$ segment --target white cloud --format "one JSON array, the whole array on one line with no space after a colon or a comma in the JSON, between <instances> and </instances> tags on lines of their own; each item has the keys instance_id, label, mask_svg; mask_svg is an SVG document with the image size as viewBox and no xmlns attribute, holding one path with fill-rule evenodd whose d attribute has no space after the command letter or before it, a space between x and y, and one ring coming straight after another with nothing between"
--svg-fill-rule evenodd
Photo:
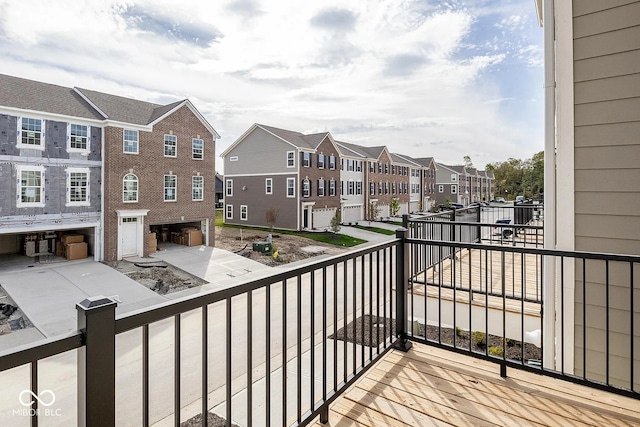
<instances>
[{"instance_id":1,"label":"white cloud","mask_svg":"<svg viewBox=\"0 0 640 427\"><path fill-rule=\"evenodd\" d=\"M542 49L534 9L528 0L485 0L468 4L411 0L342 1L320 0L312 3L289 0L273 2L254 0L228 0L219 2L152 0L85 0L72 2L61 0L0 0L0 52L3 56L3 73L69 86L78 86L151 101L189 97L222 135L217 152L224 150L255 121L301 131L312 129L335 130L341 140L374 145L389 145L393 151L419 157L432 156L441 161L451 161L470 153L478 153L477 165L513 157L525 157L540 149L541 123L532 123L529 116L516 120L518 128L502 108L506 104L517 106L539 96L530 90L521 96L505 93L500 81L513 79L514 68L502 67L516 58L523 67L540 68ZM483 40L473 40L484 19L491 21ZM29 15L29 27L24 26L24 17ZM535 83L521 81L522 88ZM494 101L507 98L509 103Z\"/></svg>"}]
</instances>

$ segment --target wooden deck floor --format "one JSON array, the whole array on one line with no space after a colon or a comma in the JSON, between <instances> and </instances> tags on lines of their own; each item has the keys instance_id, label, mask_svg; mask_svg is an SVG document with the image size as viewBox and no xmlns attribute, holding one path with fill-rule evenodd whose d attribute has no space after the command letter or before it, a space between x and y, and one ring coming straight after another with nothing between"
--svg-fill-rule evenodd
<instances>
[{"instance_id":1,"label":"wooden deck floor","mask_svg":"<svg viewBox=\"0 0 640 427\"><path fill-rule=\"evenodd\" d=\"M328 426L469 426L619 426L640 425L640 401L555 379L512 369L508 369L508 378L500 378L498 365L481 360L416 343L408 353L391 350L356 383L332 404Z\"/></svg>"}]
</instances>

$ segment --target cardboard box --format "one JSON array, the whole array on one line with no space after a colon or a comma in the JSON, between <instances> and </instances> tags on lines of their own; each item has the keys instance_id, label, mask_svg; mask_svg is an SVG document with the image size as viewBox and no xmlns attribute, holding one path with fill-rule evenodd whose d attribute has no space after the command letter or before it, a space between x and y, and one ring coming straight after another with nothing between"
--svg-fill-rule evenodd
<instances>
[{"instance_id":1,"label":"cardboard box","mask_svg":"<svg viewBox=\"0 0 640 427\"><path fill-rule=\"evenodd\" d=\"M76 243L80 243L84 242L84 235L76 234L64 234L66 235L62 235L61 240L64 245L66 245Z\"/></svg>"},{"instance_id":2,"label":"cardboard box","mask_svg":"<svg viewBox=\"0 0 640 427\"><path fill-rule=\"evenodd\" d=\"M197 231L199 230L195 227L184 227L186 228L182 228L181 231L183 236L188 234L189 233L193 231Z\"/></svg>"},{"instance_id":3,"label":"cardboard box","mask_svg":"<svg viewBox=\"0 0 640 427\"><path fill-rule=\"evenodd\" d=\"M198 246L202 245L203 241L203 239L202 232L198 230L192 230L187 233L185 244L189 246Z\"/></svg>"},{"instance_id":4,"label":"cardboard box","mask_svg":"<svg viewBox=\"0 0 640 427\"><path fill-rule=\"evenodd\" d=\"M150 233L148 236L148 253L155 253L157 250L157 244L156 233Z\"/></svg>"},{"instance_id":5,"label":"cardboard box","mask_svg":"<svg viewBox=\"0 0 640 427\"><path fill-rule=\"evenodd\" d=\"M87 243L71 243L66 245L66 260L75 260L80 259L87 258L88 250Z\"/></svg>"}]
</instances>

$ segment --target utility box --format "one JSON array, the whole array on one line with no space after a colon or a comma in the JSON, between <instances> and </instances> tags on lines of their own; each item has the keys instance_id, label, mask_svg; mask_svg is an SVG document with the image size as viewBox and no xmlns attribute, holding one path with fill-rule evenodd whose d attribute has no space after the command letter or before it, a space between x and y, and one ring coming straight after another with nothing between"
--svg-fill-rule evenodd
<instances>
[{"instance_id":1,"label":"utility box","mask_svg":"<svg viewBox=\"0 0 640 427\"><path fill-rule=\"evenodd\" d=\"M265 254L270 254L272 249L272 247L271 243L267 242L256 242L252 244L252 247L253 251L259 252Z\"/></svg>"}]
</instances>

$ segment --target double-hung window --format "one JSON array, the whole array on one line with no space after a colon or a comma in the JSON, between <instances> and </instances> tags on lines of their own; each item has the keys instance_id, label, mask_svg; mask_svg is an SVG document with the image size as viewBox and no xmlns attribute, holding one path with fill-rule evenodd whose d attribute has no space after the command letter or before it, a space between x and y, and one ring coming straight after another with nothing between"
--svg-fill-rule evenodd
<instances>
[{"instance_id":1,"label":"double-hung window","mask_svg":"<svg viewBox=\"0 0 640 427\"><path fill-rule=\"evenodd\" d=\"M89 151L89 142L88 144L89 136L89 127L85 125L69 124L69 143L68 147L69 151L80 151L85 152Z\"/></svg>"},{"instance_id":2,"label":"double-hung window","mask_svg":"<svg viewBox=\"0 0 640 427\"><path fill-rule=\"evenodd\" d=\"M372 182L370 184L370 190L369 192L371 196L375 195L375 184L376 183Z\"/></svg>"},{"instance_id":3,"label":"double-hung window","mask_svg":"<svg viewBox=\"0 0 640 427\"><path fill-rule=\"evenodd\" d=\"M139 152L139 134L137 130L129 130L125 129L123 135L123 153L138 154Z\"/></svg>"},{"instance_id":4,"label":"double-hung window","mask_svg":"<svg viewBox=\"0 0 640 427\"><path fill-rule=\"evenodd\" d=\"M19 148L32 148L44 150L45 146L44 144L45 136L44 127L46 121L33 118L22 117L19 121L19 129L20 135L18 141Z\"/></svg>"},{"instance_id":5,"label":"double-hung window","mask_svg":"<svg viewBox=\"0 0 640 427\"><path fill-rule=\"evenodd\" d=\"M233 205L229 204L226 204L225 207L225 218L228 219L233 219Z\"/></svg>"},{"instance_id":6,"label":"double-hung window","mask_svg":"<svg viewBox=\"0 0 640 427\"><path fill-rule=\"evenodd\" d=\"M44 166L19 166L17 171L19 180L17 190L17 207L45 207L45 199L44 195L45 191L45 171Z\"/></svg>"},{"instance_id":7,"label":"double-hung window","mask_svg":"<svg viewBox=\"0 0 640 427\"><path fill-rule=\"evenodd\" d=\"M199 160L203 160L204 156L204 143L202 139L201 139L196 138L192 139L192 159Z\"/></svg>"},{"instance_id":8,"label":"double-hung window","mask_svg":"<svg viewBox=\"0 0 640 427\"><path fill-rule=\"evenodd\" d=\"M333 179L332 178L329 182L329 196L335 196L336 194L336 181Z\"/></svg>"},{"instance_id":9,"label":"double-hung window","mask_svg":"<svg viewBox=\"0 0 640 427\"><path fill-rule=\"evenodd\" d=\"M295 178L287 178L287 182L286 195L289 198L293 198L296 196L295 193Z\"/></svg>"},{"instance_id":10,"label":"double-hung window","mask_svg":"<svg viewBox=\"0 0 640 427\"><path fill-rule=\"evenodd\" d=\"M273 193L273 179L271 178L265 178L265 194L270 195L274 194Z\"/></svg>"},{"instance_id":11,"label":"double-hung window","mask_svg":"<svg viewBox=\"0 0 640 427\"><path fill-rule=\"evenodd\" d=\"M90 186L89 179L89 168L67 168L67 206L89 206L89 190Z\"/></svg>"},{"instance_id":12,"label":"double-hung window","mask_svg":"<svg viewBox=\"0 0 640 427\"><path fill-rule=\"evenodd\" d=\"M325 194L325 182L322 178L317 181L317 194L319 197L323 197Z\"/></svg>"},{"instance_id":13,"label":"double-hung window","mask_svg":"<svg viewBox=\"0 0 640 427\"><path fill-rule=\"evenodd\" d=\"M229 179L227 179L226 182L226 196L233 196L233 180Z\"/></svg>"},{"instance_id":14,"label":"double-hung window","mask_svg":"<svg viewBox=\"0 0 640 427\"><path fill-rule=\"evenodd\" d=\"M357 181L356 184L356 195L361 195L362 193L362 181Z\"/></svg>"},{"instance_id":15,"label":"double-hung window","mask_svg":"<svg viewBox=\"0 0 640 427\"><path fill-rule=\"evenodd\" d=\"M192 176L192 201L200 201L204 200L204 176Z\"/></svg>"},{"instance_id":16,"label":"double-hung window","mask_svg":"<svg viewBox=\"0 0 640 427\"><path fill-rule=\"evenodd\" d=\"M329 169L334 170L335 170L336 166L336 160L335 156L331 155L333 156L329 156Z\"/></svg>"},{"instance_id":17,"label":"double-hung window","mask_svg":"<svg viewBox=\"0 0 640 427\"><path fill-rule=\"evenodd\" d=\"M312 153L304 152L302 154L302 166L305 167L311 167L311 154Z\"/></svg>"},{"instance_id":18,"label":"double-hung window","mask_svg":"<svg viewBox=\"0 0 640 427\"><path fill-rule=\"evenodd\" d=\"M240 208L240 220L245 221L249 220L248 219L248 206L246 205L241 205Z\"/></svg>"},{"instance_id":19,"label":"double-hung window","mask_svg":"<svg viewBox=\"0 0 640 427\"><path fill-rule=\"evenodd\" d=\"M350 180L348 182L348 190L347 194L350 195L354 195L355 193L355 188L354 181Z\"/></svg>"},{"instance_id":20,"label":"double-hung window","mask_svg":"<svg viewBox=\"0 0 640 427\"><path fill-rule=\"evenodd\" d=\"M290 168L291 168L295 167L295 152L293 151L288 151L287 154L287 167Z\"/></svg>"},{"instance_id":21,"label":"double-hung window","mask_svg":"<svg viewBox=\"0 0 640 427\"><path fill-rule=\"evenodd\" d=\"M165 133L164 138L164 156L167 157L173 157L173 158L177 157L177 136L173 135L166 135Z\"/></svg>"},{"instance_id":22,"label":"double-hung window","mask_svg":"<svg viewBox=\"0 0 640 427\"><path fill-rule=\"evenodd\" d=\"M318 168L323 169L325 166L325 155L323 154L318 154L317 158L317 162Z\"/></svg>"},{"instance_id":23,"label":"double-hung window","mask_svg":"<svg viewBox=\"0 0 640 427\"><path fill-rule=\"evenodd\" d=\"M164 201L170 201L172 202L177 200L177 175L164 175Z\"/></svg>"}]
</instances>

